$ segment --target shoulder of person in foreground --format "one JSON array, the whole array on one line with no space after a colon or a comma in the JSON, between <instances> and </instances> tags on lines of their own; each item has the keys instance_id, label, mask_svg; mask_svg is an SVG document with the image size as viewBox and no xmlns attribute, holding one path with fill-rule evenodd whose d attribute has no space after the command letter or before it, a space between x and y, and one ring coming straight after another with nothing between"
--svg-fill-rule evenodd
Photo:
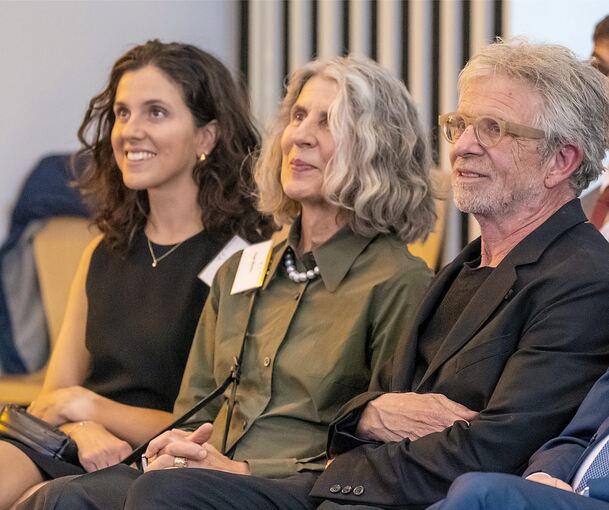
<instances>
[{"instance_id":1,"label":"shoulder of person in foreground","mask_svg":"<svg viewBox=\"0 0 609 510\"><path fill-rule=\"evenodd\" d=\"M607 371L594 385L587 395L573 418L560 435L547 442L531 457L528 467L523 475L525 477L537 472L543 472L560 479L566 481L584 451L596 437L604 437L609 431L609 371Z\"/></svg>"}]
</instances>

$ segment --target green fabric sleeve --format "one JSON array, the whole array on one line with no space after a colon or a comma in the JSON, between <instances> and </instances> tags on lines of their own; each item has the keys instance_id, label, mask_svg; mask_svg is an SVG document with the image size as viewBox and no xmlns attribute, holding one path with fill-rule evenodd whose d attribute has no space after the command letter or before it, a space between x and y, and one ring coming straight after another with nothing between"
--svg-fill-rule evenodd
<instances>
[{"instance_id":1,"label":"green fabric sleeve","mask_svg":"<svg viewBox=\"0 0 609 510\"><path fill-rule=\"evenodd\" d=\"M304 471L316 471L320 472L324 470L326 462L326 457L325 452L315 457L300 460L293 458L265 459L246 459L252 475L268 478L284 478L298 473Z\"/></svg>"}]
</instances>

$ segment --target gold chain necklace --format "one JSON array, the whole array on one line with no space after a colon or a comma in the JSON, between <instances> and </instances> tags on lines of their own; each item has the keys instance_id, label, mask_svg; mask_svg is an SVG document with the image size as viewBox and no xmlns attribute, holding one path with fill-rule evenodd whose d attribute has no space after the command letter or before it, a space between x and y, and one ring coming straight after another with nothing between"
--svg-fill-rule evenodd
<instances>
[{"instance_id":1,"label":"gold chain necklace","mask_svg":"<svg viewBox=\"0 0 609 510\"><path fill-rule=\"evenodd\" d=\"M159 257L156 257L152 247L152 245L148 237L146 236L148 248L152 259L152 268L156 268L159 262L167 257L181 246L186 240L181 241L170 249L165 253Z\"/></svg>"}]
</instances>

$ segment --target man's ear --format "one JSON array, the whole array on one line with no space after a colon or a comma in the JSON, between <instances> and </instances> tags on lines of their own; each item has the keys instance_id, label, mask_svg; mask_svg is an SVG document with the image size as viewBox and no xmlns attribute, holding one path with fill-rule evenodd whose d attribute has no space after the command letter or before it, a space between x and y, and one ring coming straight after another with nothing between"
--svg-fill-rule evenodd
<instances>
[{"instance_id":1,"label":"man's ear","mask_svg":"<svg viewBox=\"0 0 609 510\"><path fill-rule=\"evenodd\" d=\"M579 168L583 159L583 154L581 148L572 144L567 144L558 149L550 161L548 167L545 180L546 187L553 188L569 179L573 172Z\"/></svg>"},{"instance_id":2,"label":"man's ear","mask_svg":"<svg viewBox=\"0 0 609 510\"><path fill-rule=\"evenodd\" d=\"M201 157L201 154L209 155L213 150L217 142L219 135L219 126L217 120L213 120L202 126L197 129L197 157Z\"/></svg>"}]
</instances>

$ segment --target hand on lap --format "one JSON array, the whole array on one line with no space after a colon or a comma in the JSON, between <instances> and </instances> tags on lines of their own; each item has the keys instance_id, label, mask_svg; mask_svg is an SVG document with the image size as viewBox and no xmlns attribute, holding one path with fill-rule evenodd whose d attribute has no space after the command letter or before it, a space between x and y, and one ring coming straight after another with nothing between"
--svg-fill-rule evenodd
<instances>
[{"instance_id":1,"label":"hand on lap","mask_svg":"<svg viewBox=\"0 0 609 510\"><path fill-rule=\"evenodd\" d=\"M78 446L78 454L80 462L84 469L88 472L94 471L120 463L121 460L131 453L132 449L128 443L116 437L101 425L94 422L84 422L80 423L70 424L65 427L66 431Z\"/></svg>"},{"instance_id":2,"label":"hand on lap","mask_svg":"<svg viewBox=\"0 0 609 510\"><path fill-rule=\"evenodd\" d=\"M551 476L544 473L534 473L526 477L527 480L546 485L571 492L573 492L573 487L562 480Z\"/></svg>"},{"instance_id":3,"label":"hand on lap","mask_svg":"<svg viewBox=\"0 0 609 510\"><path fill-rule=\"evenodd\" d=\"M53 425L57 426L69 422L76 422L89 419L91 408L95 399L98 398L97 394L81 386L69 386L71 387L61 388L41 395L30 404L27 411L35 416Z\"/></svg>"}]
</instances>

